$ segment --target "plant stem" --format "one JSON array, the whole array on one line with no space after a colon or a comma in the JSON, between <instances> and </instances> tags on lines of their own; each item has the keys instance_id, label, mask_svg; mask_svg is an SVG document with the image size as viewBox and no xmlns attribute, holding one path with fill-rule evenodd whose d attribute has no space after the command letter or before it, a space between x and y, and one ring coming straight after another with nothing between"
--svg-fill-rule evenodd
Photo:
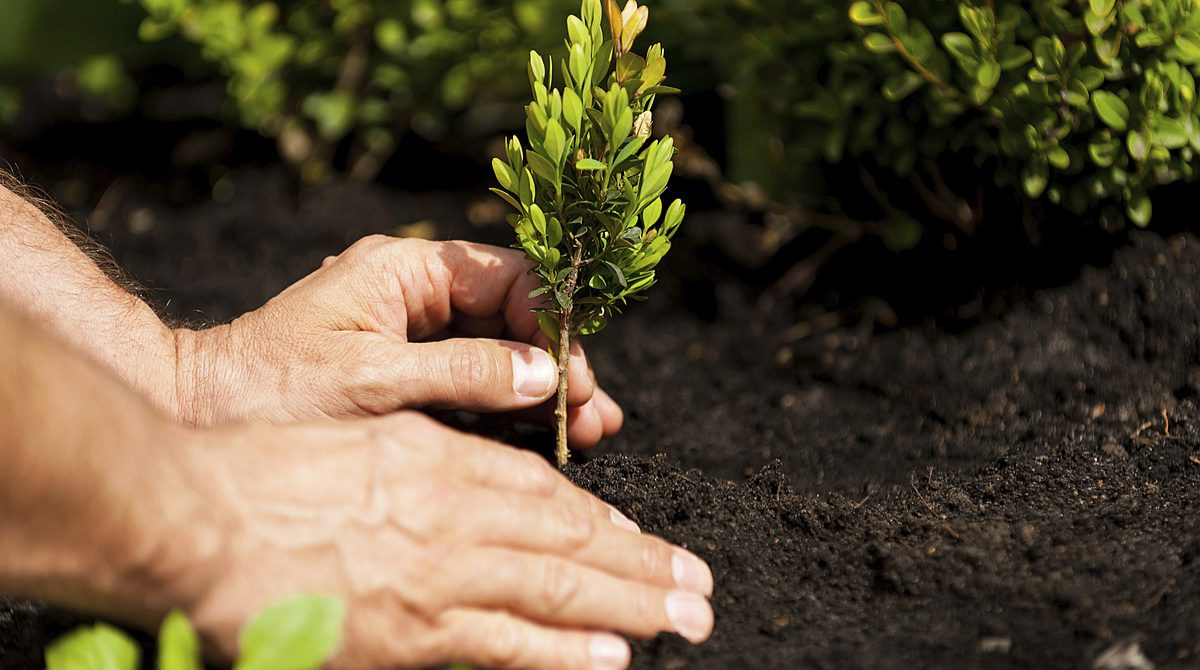
<instances>
[{"instance_id":1,"label":"plant stem","mask_svg":"<svg viewBox=\"0 0 1200 670\"><path fill-rule=\"evenodd\" d=\"M557 430L556 456L558 467L563 468L567 464L570 454L567 441L567 406L570 350L571 321L573 313L573 299L582 258L582 246L577 244L571 260L571 269L566 281L565 288L568 304L559 308L558 384L556 410Z\"/></svg>"}]
</instances>

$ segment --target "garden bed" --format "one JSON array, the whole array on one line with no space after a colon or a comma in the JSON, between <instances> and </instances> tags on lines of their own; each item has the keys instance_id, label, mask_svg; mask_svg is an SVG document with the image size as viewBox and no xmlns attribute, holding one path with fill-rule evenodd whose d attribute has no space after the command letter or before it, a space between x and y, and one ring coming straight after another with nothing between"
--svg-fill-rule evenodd
<instances>
[{"instance_id":1,"label":"garden bed","mask_svg":"<svg viewBox=\"0 0 1200 670\"><path fill-rule=\"evenodd\" d=\"M694 648L669 635L635 645L637 668L784 668L1035 667L1088 668L1108 650L1134 644L1160 669L1200 665L1200 392L1200 237L1129 235L1103 267L1089 268L1065 284L993 301L987 317L952 326L922 318L887 333L846 325L792 342L782 335L791 319L756 313L749 288L734 279L711 280L712 305L691 310L678 276L705 276L707 269L682 249L667 264L662 288L588 345L601 380L628 412L624 432L568 469L570 477L618 506L647 529L690 548L711 562L716 578L716 628L710 643ZM223 320L255 306L364 233L395 232L397 223L433 220L440 235L504 241L504 228L473 229L463 221L464 194L405 195L378 187L333 186L303 196L298 209L285 176L269 170L240 173L228 203L175 207L134 179L89 216L96 235L174 319ZM46 640L70 622L70 616L25 603L0 603L0 668L35 667ZM523 443L549 443L549 433L506 430L497 421L453 417L473 429Z\"/></svg>"}]
</instances>

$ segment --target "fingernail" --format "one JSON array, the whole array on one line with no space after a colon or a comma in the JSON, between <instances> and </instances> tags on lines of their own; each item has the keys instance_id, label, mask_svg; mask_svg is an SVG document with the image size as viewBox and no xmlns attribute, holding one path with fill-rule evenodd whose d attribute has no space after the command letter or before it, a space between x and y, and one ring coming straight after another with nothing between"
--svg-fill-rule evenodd
<instances>
[{"instance_id":1,"label":"fingernail","mask_svg":"<svg viewBox=\"0 0 1200 670\"><path fill-rule=\"evenodd\" d=\"M704 641L710 635L713 625L713 613L711 607L705 598L697 594L685 591L674 591L666 596L664 605L668 617L676 632L694 645Z\"/></svg>"},{"instance_id":2,"label":"fingernail","mask_svg":"<svg viewBox=\"0 0 1200 670\"><path fill-rule=\"evenodd\" d=\"M548 353L539 349L531 349L524 351L512 351L513 390L520 396L535 398L543 398L551 394L557 379L557 370L554 362Z\"/></svg>"},{"instance_id":3,"label":"fingernail","mask_svg":"<svg viewBox=\"0 0 1200 670\"><path fill-rule=\"evenodd\" d=\"M711 596L713 587L713 577L710 569L704 561L684 550L676 549L672 558L672 571L676 584L681 588L691 592L706 596Z\"/></svg>"},{"instance_id":4,"label":"fingernail","mask_svg":"<svg viewBox=\"0 0 1200 670\"><path fill-rule=\"evenodd\" d=\"M623 529L640 534L640 527L614 507L610 509L610 516L613 524Z\"/></svg>"},{"instance_id":5,"label":"fingernail","mask_svg":"<svg viewBox=\"0 0 1200 670\"><path fill-rule=\"evenodd\" d=\"M593 634L589 643L589 653L592 663L593 670L624 670L630 663L631 651L627 642L616 636L604 634Z\"/></svg>"}]
</instances>

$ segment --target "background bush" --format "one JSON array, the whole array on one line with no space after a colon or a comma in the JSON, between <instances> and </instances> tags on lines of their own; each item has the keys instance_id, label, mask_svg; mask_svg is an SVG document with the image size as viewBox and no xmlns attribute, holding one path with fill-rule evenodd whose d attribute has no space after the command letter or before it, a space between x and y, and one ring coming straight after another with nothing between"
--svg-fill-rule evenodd
<instances>
[{"instance_id":1,"label":"background bush","mask_svg":"<svg viewBox=\"0 0 1200 670\"><path fill-rule=\"evenodd\" d=\"M228 89L243 124L278 139L282 155L299 166L308 180L323 179L332 164L361 179L373 178L395 147L398 137L412 130L435 139L444 135L450 119L468 108L485 115L487 104L509 102L520 96L528 51L553 44L572 3L556 0L317 0L279 3L235 0L138 0L148 15L137 30L142 38L152 42L176 34L200 46L203 57L219 66L229 80ZM348 157L339 162L335 150L344 139L350 142ZM513 104L498 110L518 112L520 106Z\"/></svg>"},{"instance_id":2,"label":"background bush","mask_svg":"<svg viewBox=\"0 0 1200 670\"><path fill-rule=\"evenodd\" d=\"M718 154L730 182L762 185L776 213L825 212L846 223L864 213L846 209L847 182L872 196L878 226L862 226L900 248L915 244L931 215L967 233L980 221L982 192L994 190L1078 212L1147 224L1152 214L1150 193L1156 185L1191 179L1200 136L1195 97L1195 72L1200 59L1200 19L1195 0L934 0L830 2L807 0L654 0L651 38L665 43L676 64L671 81L691 91L717 90L725 135L699 139ZM177 62L180 44L203 57L227 78L231 110L243 124L277 140L281 154L311 180L339 170L364 179L373 177L404 134L414 131L433 140L469 135L480 142L520 123L525 57L532 48L554 53L564 17L575 7L575 0L301 0L280 3L243 0L114 0L78 5L61 0L12 0L14 19L0 24L0 70L7 84L19 80L12 65L72 60L80 86L117 101L130 93L119 64L138 51L127 42L133 31L165 60ZM89 35L125 34L125 41L53 39L45 27L80 25L78 21L48 20L55 13L89 11ZM0 98L0 114L12 108L11 86ZM689 116L710 114L690 99ZM131 27L128 12L139 10L140 26Z\"/></svg>"},{"instance_id":3,"label":"background bush","mask_svg":"<svg viewBox=\"0 0 1200 670\"><path fill-rule=\"evenodd\" d=\"M1200 60L1200 15L1193 0L1025 0L1018 2L915 0L900 3L877 0L837 3L808 0L662 0L685 35L678 43L693 60L705 60L725 83L730 101L731 175L762 181L783 198L795 193L812 204L830 191L820 176L829 166L858 161L910 178L933 212L966 226L975 217L969 201L946 187L939 166L950 157L967 157L978 169L979 179L1032 199L1043 199L1078 213L1123 211L1136 224L1145 225L1151 217L1150 190L1156 185L1194 178L1194 153L1200 149L1200 121L1196 116L1195 73Z\"/></svg>"}]
</instances>

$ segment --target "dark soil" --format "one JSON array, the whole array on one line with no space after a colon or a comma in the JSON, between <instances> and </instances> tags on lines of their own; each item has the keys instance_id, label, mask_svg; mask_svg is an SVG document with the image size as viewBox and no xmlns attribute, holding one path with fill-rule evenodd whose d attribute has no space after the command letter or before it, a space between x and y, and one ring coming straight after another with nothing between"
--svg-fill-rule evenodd
<instances>
[{"instance_id":1,"label":"dark soil","mask_svg":"<svg viewBox=\"0 0 1200 670\"><path fill-rule=\"evenodd\" d=\"M1142 232L1125 238L1110 260L1059 286L994 295L967 326L922 319L882 334L850 323L792 343L781 335L789 319L759 315L743 282L709 279L710 302L698 310L682 288L708 272L681 250L654 297L590 342L589 351L606 386L628 410L624 432L568 471L575 480L622 508L644 528L691 548L710 561L716 576L716 630L710 642L695 649L670 636L636 644L634 665L640 668L913 668L1091 668L1106 651L1132 644L1115 668L1145 668L1138 651L1159 668L1200 668L1200 264L1200 239L1186 232L1168 238ZM504 240L505 229L472 229L462 221L465 196L411 196L379 188L335 186L304 196L298 209L285 177L269 171L242 173L230 202L176 208L132 181L90 215L96 235L174 318L222 321L257 305L362 234L394 231L397 224L432 219L441 235ZM66 626L63 614L26 604L0 604L0 668L35 667L46 639ZM503 430L489 419L473 427L526 443L550 438Z\"/></svg>"}]
</instances>

